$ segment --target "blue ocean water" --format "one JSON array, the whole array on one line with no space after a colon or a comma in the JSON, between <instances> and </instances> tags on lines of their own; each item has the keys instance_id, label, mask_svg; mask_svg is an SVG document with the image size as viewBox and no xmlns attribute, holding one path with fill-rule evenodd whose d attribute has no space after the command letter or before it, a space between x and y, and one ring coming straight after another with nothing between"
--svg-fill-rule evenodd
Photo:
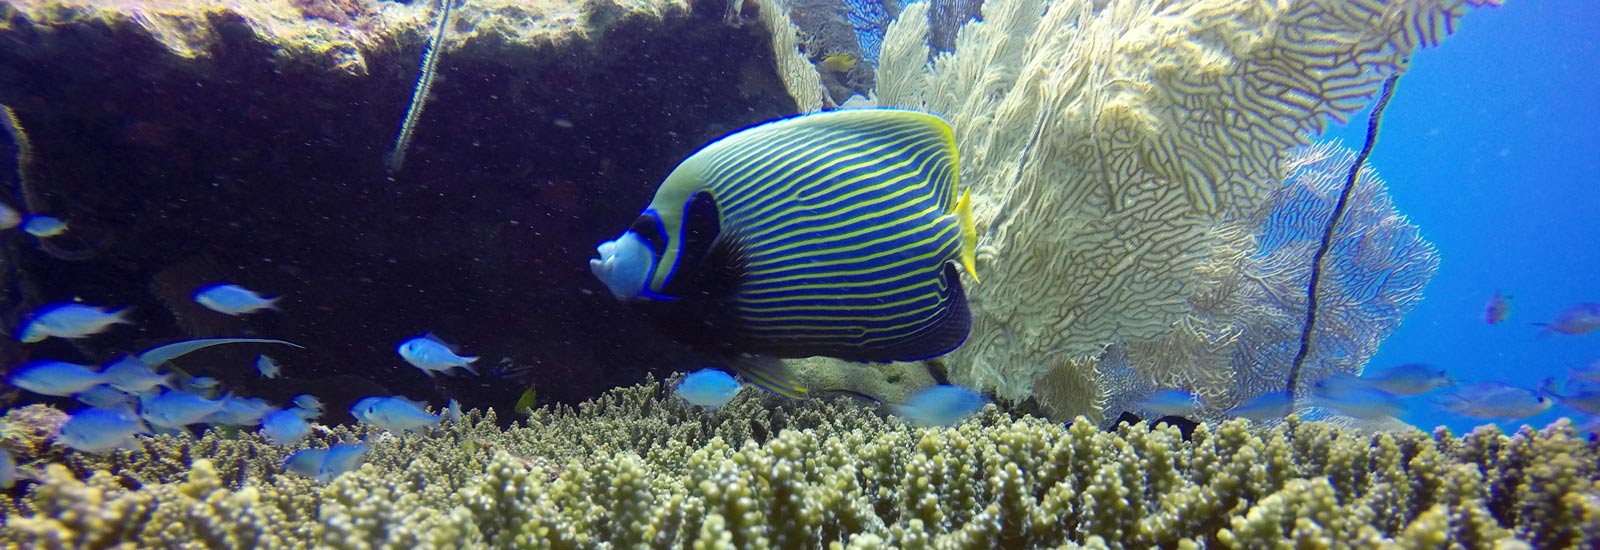
<instances>
[{"instance_id":1,"label":"blue ocean water","mask_svg":"<svg viewBox=\"0 0 1600 550\"><path fill-rule=\"evenodd\" d=\"M1386 111L1378 143L1370 160L1387 182L1396 205L1438 248L1443 261L1423 300L1368 365L1369 369L1410 362L1428 362L1450 370L1461 382L1496 381L1533 388L1547 377L1564 377L1567 367L1600 359L1600 332L1580 336L1544 335L1534 323L1548 321L1565 308L1583 302L1600 302L1600 129L1600 33L1600 14L1591 3L1555 0L1525 0L1471 13L1456 34L1439 46L1419 52ZM1405 420L1423 428L1444 424L1458 433L1487 421L1457 417L1430 406L1428 397L1412 398ZM1511 315L1502 325L1488 325L1484 319L1484 307L1497 290L1513 296ZM1368 114L1363 113L1330 134L1359 149ZM1539 427L1562 416L1582 417L1581 412L1559 405L1539 416L1501 425L1510 428L1525 423Z\"/></svg>"}]
</instances>

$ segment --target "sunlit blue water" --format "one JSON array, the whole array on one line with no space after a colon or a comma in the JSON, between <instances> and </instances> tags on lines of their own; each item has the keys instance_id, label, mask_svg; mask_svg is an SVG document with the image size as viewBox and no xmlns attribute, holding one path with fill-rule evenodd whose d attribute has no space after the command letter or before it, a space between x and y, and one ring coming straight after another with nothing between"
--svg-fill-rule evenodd
<instances>
[{"instance_id":1,"label":"sunlit blue water","mask_svg":"<svg viewBox=\"0 0 1600 550\"><path fill-rule=\"evenodd\" d=\"M1465 17L1460 31L1439 47L1419 52L1385 115L1380 139L1371 161L1388 182L1396 204L1440 250L1443 261L1421 304L1382 348L1369 367L1423 361L1451 369L1465 382L1492 380L1533 387L1546 377L1564 375L1567 365L1600 359L1600 332L1579 336L1539 336L1540 330L1529 323L1547 321L1563 309L1580 302L1600 302L1600 76L1600 14L1590 2L1518 0L1498 8L1479 10ZM1415 400L1407 420L1419 426L1444 424L1459 432L1482 422L1438 412L1424 398ZM1514 296L1512 314L1504 325L1485 324L1483 308L1497 289ZM1333 134L1358 149L1367 121L1364 113ZM1582 416L1580 412L1559 406L1526 422L1538 427L1561 416Z\"/></svg>"}]
</instances>

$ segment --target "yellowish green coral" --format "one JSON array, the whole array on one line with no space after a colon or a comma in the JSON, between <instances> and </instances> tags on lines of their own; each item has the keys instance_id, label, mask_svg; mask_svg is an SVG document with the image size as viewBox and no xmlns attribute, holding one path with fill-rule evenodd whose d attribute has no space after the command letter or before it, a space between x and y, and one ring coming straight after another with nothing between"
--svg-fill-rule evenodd
<instances>
[{"instance_id":1,"label":"yellowish green coral","mask_svg":"<svg viewBox=\"0 0 1600 550\"><path fill-rule=\"evenodd\" d=\"M1108 548L1594 548L1600 538L1600 444L1574 436L1566 422L1508 436L1488 428L1459 439L1446 432L1359 435L1325 424L1291 420L1268 431L1239 421L1199 428L1188 442L1174 429L1126 425L1108 434L1083 421L1066 426L989 409L953 429L923 429L878 416L851 400L795 402L749 393L712 415L668 397L663 385L651 383L618 390L578 408L537 410L526 425L498 429L492 412L445 425L434 434L396 437L339 428L308 445L366 437L373 447L365 466L323 485L281 472L276 467L291 450L268 445L253 435L210 433L198 441L163 436L146 442L145 449L101 458L72 454L44 467L43 480L6 505L0 543L9 548L104 548L124 545L155 548ZM183 469L143 453L188 453Z\"/></svg>"}]
</instances>

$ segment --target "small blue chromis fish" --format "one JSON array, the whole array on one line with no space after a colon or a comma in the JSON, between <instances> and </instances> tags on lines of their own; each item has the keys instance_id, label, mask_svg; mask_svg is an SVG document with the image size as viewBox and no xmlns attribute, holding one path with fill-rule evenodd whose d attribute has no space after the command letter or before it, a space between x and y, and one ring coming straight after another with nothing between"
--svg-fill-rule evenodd
<instances>
[{"instance_id":1,"label":"small blue chromis fish","mask_svg":"<svg viewBox=\"0 0 1600 550\"><path fill-rule=\"evenodd\" d=\"M479 359L475 356L461 356L442 340L429 333L424 335L406 340L397 347L398 354L407 362L432 377L435 372L446 372L455 367L460 367L475 375L479 373L469 365Z\"/></svg>"},{"instance_id":2,"label":"small blue chromis fish","mask_svg":"<svg viewBox=\"0 0 1600 550\"><path fill-rule=\"evenodd\" d=\"M110 385L102 384L80 393L74 394L74 399L96 408L121 411L134 411L138 402L137 397Z\"/></svg>"},{"instance_id":3,"label":"small blue chromis fish","mask_svg":"<svg viewBox=\"0 0 1600 550\"><path fill-rule=\"evenodd\" d=\"M216 378L205 376L191 378L186 384L190 388L202 390L217 388L222 383Z\"/></svg>"},{"instance_id":4,"label":"small blue chromis fish","mask_svg":"<svg viewBox=\"0 0 1600 550\"><path fill-rule=\"evenodd\" d=\"M369 397L357 401L350 411L351 415L360 421L397 434L434 427L439 423L442 417L427 413L422 405L399 396L393 397Z\"/></svg>"},{"instance_id":5,"label":"small blue chromis fish","mask_svg":"<svg viewBox=\"0 0 1600 550\"><path fill-rule=\"evenodd\" d=\"M277 409L261 398L247 398L231 395L227 395L220 399L221 406L215 411L205 417L203 422L211 424L238 426L253 426L259 424L265 416Z\"/></svg>"},{"instance_id":6,"label":"small blue chromis fish","mask_svg":"<svg viewBox=\"0 0 1600 550\"><path fill-rule=\"evenodd\" d=\"M68 228L66 222L53 217L40 215L26 217L21 226L23 231L36 237L45 238L57 236L65 233Z\"/></svg>"},{"instance_id":7,"label":"small blue chromis fish","mask_svg":"<svg viewBox=\"0 0 1600 550\"><path fill-rule=\"evenodd\" d=\"M783 358L822 356L867 362L912 361L944 355L964 343L972 323L957 264L975 281L976 235L969 196L958 192L958 162L953 130L938 116L903 110L875 109L834 111L800 116L742 130L704 147L672 170L629 230L598 247L589 269L617 299L629 302L686 346L723 356L745 381L789 397L807 397L808 391L780 361L739 361L740 356Z\"/></svg>"},{"instance_id":8,"label":"small blue chromis fish","mask_svg":"<svg viewBox=\"0 0 1600 550\"><path fill-rule=\"evenodd\" d=\"M262 420L260 432L264 438L276 445L291 445L302 440L309 434L310 426L302 417L291 410L281 410L270 413Z\"/></svg>"},{"instance_id":9,"label":"small blue chromis fish","mask_svg":"<svg viewBox=\"0 0 1600 550\"><path fill-rule=\"evenodd\" d=\"M1397 397L1353 376L1339 374L1322 379L1312 384L1312 398L1314 403L1351 417L1367 420L1381 420L1397 416L1404 412L1404 405Z\"/></svg>"},{"instance_id":10,"label":"small blue chromis fish","mask_svg":"<svg viewBox=\"0 0 1600 550\"><path fill-rule=\"evenodd\" d=\"M328 451L327 449L305 449L290 455L286 460L284 466L286 471L313 479L318 479L320 475L322 466L325 462Z\"/></svg>"},{"instance_id":11,"label":"small blue chromis fish","mask_svg":"<svg viewBox=\"0 0 1600 550\"><path fill-rule=\"evenodd\" d=\"M306 449L293 454L285 461L285 470L324 483L329 482L346 472L351 471L359 467L368 449L365 443L336 445L327 449Z\"/></svg>"},{"instance_id":12,"label":"small blue chromis fish","mask_svg":"<svg viewBox=\"0 0 1600 550\"><path fill-rule=\"evenodd\" d=\"M169 377L155 372L150 366L132 355L127 355L107 366L103 374L105 383L125 392L136 394L148 392L160 386L170 386Z\"/></svg>"},{"instance_id":13,"label":"small blue chromis fish","mask_svg":"<svg viewBox=\"0 0 1600 550\"><path fill-rule=\"evenodd\" d=\"M193 299L202 306L217 312L229 315L240 315L266 309L276 309L275 303L282 297L267 298L237 285L225 283L219 283L200 288L194 295Z\"/></svg>"},{"instance_id":14,"label":"small blue chromis fish","mask_svg":"<svg viewBox=\"0 0 1600 550\"><path fill-rule=\"evenodd\" d=\"M1600 329L1600 303L1582 303L1563 310L1551 323L1536 323L1536 325L1545 326L1544 333L1557 333L1567 335L1581 335Z\"/></svg>"},{"instance_id":15,"label":"small blue chromis fish","mask_svg":"<svg viewBox=\"0 0 1600 550\"><path fill-rule=\"evenodd\" d=\"M113 311L97 307L74 303L63 303L47 306L34 313L31 320L22 329L19 338L20 342L29 343L38 342L50 337L69 338L82 338L102 332L114 324L132 324L126 318L127 308Z\"/></svg>"},{"instance_id":16,"label":"small blue chromis fish","mask_svg":"<svg viewBox=\"0 0 1600 550\"><path fill-rule=\"evenodd\" d=\"M268 356L264 355L259 355L255 362L257 369L264 378L272 379L280 376L281 368L277 362Z\"/></svg>"},{"instance_id":17,"label":"small blue chromis fish","mask_svg":"<svg viewBox=\"0 0 1600 550\"><path fill-rule=\"evenodd\" d=\"M1565 391L1558 387L1553 378L1547 378L1541 386L1540 391L1545 394L1555 397L1561 404L1577 409L1586 413L1600 415L1600 382L1576 378L1568 380Z\"/></svg>"},{"instance_id":18,"label":"small blue chromis fish","mask_svg":"<svg viewBox=\"0 0 1600 550\"><path fill-rule=\"evenodd\" d=\"M56 396L67 396L85 391L104 382L104 376L89 366L57 361L41 361L24 365L10 378L11 384L34 393Z\"/></svg>"},{"instance_id":19,"label":"small blue chromis fish","mask_svg":"<svg viewBox=\"0 0 1600 550\"><path fill-rule=\"evenodd\" d=\"M139 446L133 435L149 435L150 431L138 418L125 411L112 411L92 408L75 412L62 427L56 440L69 447L83 452L99 454L115 449L135 449Z\"/></svg>"},{"instance_id":20,"label":"small blue chromis fish","mask_svg":"<svg viewBox=\"0 0 1600 550\"><path fill-rule=\"evenodd\" d=\"M222 409L224 402L220 400L208 400L194 394L182 391L167 391L158 395L141 399L140 410L141 417L153 426L171 429L182 429L189 425L205 422L208 416Z\"/></svg>"},{"instance_id":21,"label":"small blue chromis fish","mask_svg":"<svg viewBox=\"0 0 1600 550\"><path fill-rule=\"evenodd\" d=\"M677 393L690 403L713 411L726 404L736 396L741 387L738 381L721 370L707 368L688 374L676 387Z\"/></svg>"},{"instance_id":22,"label":"small blue chromis fish","mask_svg":"<svg viewBox=\"0 0 1600 550\"><path fill-rule=\"evenodd\" d=\"M314 413L319 417L323 411L323 405L319 399L314 396L307 394L299 394L292 399L292 403L301 409ZM316 417L311 417L305 417L308 419Z\"/></svg>"},{"instance_id":23,"label":"small blue chromis fish","mask_svg":"<svg viewBox=\"0 0 1600 550\"><path fill-rule=\"evenodd\" d=\"M1188 391L1176 389L1166 389L1155 391L1135 403L1133 407L1156 417L1173 416L1186 417L1193 416L1199 409L1199 404L1196 397Z\"/></svg>"},{"instance_id":24,"label":"small blue chromis fish","mask_svg":"<svg viewBox=\"0 0 1600 550\"><path fill-rule=\"evenodd\" d=\"M335 478L342 474L359 468L369 448L365 443L353 444L336 445L329 448L319 472L318 480L323 483L331 482Z\"/></svg>"},{"instance_id":25,"label":"small blue chromis fish","mask_svg":"<svg viewBox=\"0 0 1600 550\"><path fill-rule=\"evenodd\" d=\"M1258 422L1285 418L1291 411L1293 402L1287 392L1277 391L1258 395L1233 408L1224 412L1231 416L1249 419Z\"/></svg>"},{"instance_id":26,"label":"small blue chromis fish","mask_svg":"<svg viewBox=\"0 0 1600 550\"><path fill-rule=\"evenodd\" d=\"M1530 417L1542 413L1554 404L1554 400L1534 391L1498 382L1480 382L1456 390L1441 396L1435 402L1443 409L1469 418L1516 420Z\"/></svg>"},{"instance_id":27,"label":"small blue chromis fish","mask_svg":"<svg viewBox=\"0 0 1600 550\"><path fill-rule=\"evenodd\" d=\"M1455 383L1447 371L1424 363L1409 363L1362 375L1360 380L1380 390L1399 396L1419 395Z\"/></svg>"},{"instance_id":28,"label":"small blue chromis fish","mask_svg":"<svg viewBox=\"0 0 1600 550\"><path fill-rule=\"evenodd\" d=\"M936 385L914 392L904 405L891 406L892 413L903 418L916 425L926 427L939 427L953 425L982 409L989 402L982 394L965 387L953 385Z\"/></svg>"}]
</instances>

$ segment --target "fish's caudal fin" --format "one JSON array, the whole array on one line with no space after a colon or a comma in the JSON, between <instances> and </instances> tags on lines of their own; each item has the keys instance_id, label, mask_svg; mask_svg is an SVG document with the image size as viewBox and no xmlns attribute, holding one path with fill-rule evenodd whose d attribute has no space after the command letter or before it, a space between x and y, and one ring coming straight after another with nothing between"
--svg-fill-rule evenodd
<instances>
[{"instance_id":1,"label":"fish's caudal fin","mask_svg":"<svg viewBox=\"0 0 1600 550\"><path fill-rule=\"evenodd\" d=\"M456 365L474 375L479 375L479 372L470 365L480 358L476 356L462 357L464 362L458 365Z\"/></svg>"},{"instance_id":2,"label":"fish's caudal fin","mask_svg":"<svg viewBox=\"0 0 1600 550\"><path fill-rule=\"evenodd\" d=\"M766 390L792 399L806 399L810 397L810 391L794 377L793 372L780 359L769 356L757 356L745 354L731 358L727 361L730 367L753 384Z\"/></svg>"},{"instance_id":3,"label":"fish's caudal fin","mask_svg":"<svg viewBox=\"0 0 1600 550\"><path fill-rule=\"evenodd\" d=\"M973 278L974 282L981 282L975 268L977 237L976 228L972 213L971 192L970 188L965 190L955 206L961 234L960 260L965 271Z\"/></svg>"}]
</instances>

